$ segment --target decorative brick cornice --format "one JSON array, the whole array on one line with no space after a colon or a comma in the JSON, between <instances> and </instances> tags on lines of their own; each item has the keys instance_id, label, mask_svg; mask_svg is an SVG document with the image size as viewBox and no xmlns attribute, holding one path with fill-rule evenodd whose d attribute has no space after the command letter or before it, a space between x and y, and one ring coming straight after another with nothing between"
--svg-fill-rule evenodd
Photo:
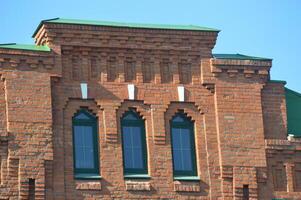
<instances>
[{"instance_id":1,"label":"decorative brick cornice","mask_svg":"<svg viewBox=\"0 0 301 200\"><path fill-rule=\"evenodd\" d=\"M292 151L290 150L299 151L301 150L301 140L299 139L295 139L291 141L287 140L275 139L266 139L265 142L265 148L268 150L285 150Z\"/></svg>"},{"instance_id":2,"label":"decorative brick cornice","mask_svg":"<svg viewBox=\"0 0 301 200\"><path fill-rule=\"evenodd\" d=\"M41 28L35 38L38 44L46 43L51 45L53 43L62 45L66 44L71 45L78 45L83 42L84 42L86 46L101 47L109 48L110 47L118 48L141 49L164 50L173 50L182 52L185 51L191 53L200 53L208 55L211 50L214 46L216 41L217 32L172 30L154 29L142 29L122 27L113 27L103 26L64 24L45 23Z\"/></svg>"},{"instance_id":3,"label":"decorative brick cornice","mask_svg":"<svg viewBox=\"0 0 301 200\"><path fill-rule=\"evenodd\" d=\"M32 70L43 71L52 72L52 71L55 67L55 58L53 54L51 53L47 53L41 52L37 53L33 52L27 52L20 50L0 50L0 68L5 69L11 69L28 70Z\"/></svg>"},{"instance_id":4,"label":"decorative brick cornice","mask_svg":"<svg viewBox=\"0 0 301 200\"><path fill-rule=\"evenodd\" d=\"M269 71L272 65L271 61L246 60L223 59L222 59L211 59L211 74L212 72L214 77L218 76L222 74L228 74L229 77L234 77L238 75L239 74L243 74L246 78L250 78L254 76L259 76L263 78L269 75Z\"/></svg>"}]
</instances>

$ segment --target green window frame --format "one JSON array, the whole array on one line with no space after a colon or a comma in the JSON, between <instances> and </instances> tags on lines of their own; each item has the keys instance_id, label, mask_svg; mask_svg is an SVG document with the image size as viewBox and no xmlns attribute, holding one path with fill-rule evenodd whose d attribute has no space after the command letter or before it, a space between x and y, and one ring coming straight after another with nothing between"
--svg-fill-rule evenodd
<instances>
[{"instance_id":1,"label":"green window frame","mask_svg":"<svg viewBox=\"0 0 301 200\"><path fill-rule=\"evenodd\" d=\"M73 144L73 159L74 173L76 178L82 178L95 177L100 177L99 174L99 162L98 141L97 119L98 118L85 109L81 109L80 111L76 113L72 119ZM92 157L94 165L93 166L93 167L86 168L88 167L77 167L77 161L76 148L78 148L76 143L75 132L75 127L90 127L92 131L92 143L93 153Z\"/></svg>"},{"instance_id":2,"label":"green window frame","mask_svg":"<svg viewBox=\"0 0 301 200\"><path fill-rule=\"evenodd\" d=\"M180 177L193 177L197 176L196 155L195 147L194 126L194 122L189 119L184 113L180 112L173 116L173 117L170 121L170 134L172 151L173 171L173 175L175 178ZM177 142L181 144L181 142L175 141L174 141L176 136L174 131L176 129L181 131L186 131L186 137L187 135L187 131L189 135L189 140L190 144L189 148L190 154L184 156L183 153L184 150L178 150L175 146ZM191 168L190 170L186 169L178 170L180 169L175 169L176 167L176 159L178 162L179 158L184 164L184 159L185 157L187 160L187 156L190 156L190 162ZM182 164L183 167L185 165L183 164ZM187 146L186 149L187 151Z\"/></svg>"},{"instance_id":3,"label":"green window frame","mask_svg":"<svg viewBox=\"0 0 301 200\"><path fill-rule=\"evenodd\" d=\"M123 157L123 161L124 173L125 177L133 177L133 175L148 175L147 154L146 136L145 131L145 123L143 119L133 110L128 110L121 118L122 147ZM131 132L131 136L128 135L130 134L124 131L127 130L134 130L132 129L139 130L141 130L135 134L139 134L140 140L136 141L136 142L140 143L140 147L138 147L138 151L140 151L141 159L140 161L142 165L141 167L127 167L126 163L126 159L127 161L131 161L134 159L134 155L137 156L137 152L136 154L132 153L130 157L126 152L130 149L125 145L129 145L126 143L129 139L125 137L132 137L134 136ZM133 147L129 147L133 149L135 148ZM132 155L132 160L131 158Z\"/></svg>"}]
</instances>

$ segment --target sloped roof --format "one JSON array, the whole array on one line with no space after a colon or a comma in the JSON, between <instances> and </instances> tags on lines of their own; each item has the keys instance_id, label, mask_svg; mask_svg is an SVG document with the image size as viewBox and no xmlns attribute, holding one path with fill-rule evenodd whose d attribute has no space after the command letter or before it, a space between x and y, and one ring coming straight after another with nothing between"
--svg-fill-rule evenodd
<instances>
[{"instance_id":1,"label":"sloped roof","mask_svg":"<svg viewBox=\"0 0 301 200\"><path fill-rule=\"evenodd\" d=\"M39 45L23 44L12 43L8 43L6 44L0 44L0 48L9 49L27 50L32 51L41 51L48 52L52 50L47 46L46 45L42 45L38 46Z\"/></svg>"}]
</instances>

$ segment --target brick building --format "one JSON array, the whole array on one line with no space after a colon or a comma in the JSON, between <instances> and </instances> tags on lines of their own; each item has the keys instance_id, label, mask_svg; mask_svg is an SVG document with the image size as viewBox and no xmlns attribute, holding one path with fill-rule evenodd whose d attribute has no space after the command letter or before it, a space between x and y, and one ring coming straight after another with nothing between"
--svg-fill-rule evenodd
<instances>
[{"instance_id":1,"label":"brick building","mask_svg":"<svg viewBox=\"0 0 301 200\"><path fill-rule=\"evenodd\" d=\"M301 138L301 94L285 88L285 82L270 80L271 59L234 54L212 54L219 30L196 26L151 25L147 24L129 24L94 21L56 19L42 21L34 33L35 45L0 44L0 92L0 199L274 199L301 199Z\"/></svg>"}]
</instances>

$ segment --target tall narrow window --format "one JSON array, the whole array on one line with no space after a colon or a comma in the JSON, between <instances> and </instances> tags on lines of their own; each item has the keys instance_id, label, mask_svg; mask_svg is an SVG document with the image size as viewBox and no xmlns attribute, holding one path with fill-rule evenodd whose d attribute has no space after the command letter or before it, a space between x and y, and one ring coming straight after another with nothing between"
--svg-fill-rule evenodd
<instances>
[{"instance_id":1,"label":"tall narrow window","mask_svg":"<svg viewBox=\"0 0 301 200\"><path fill-rule=\"evenodd\" d=\"M99 173L98 145L97 126L97 120L95 116L91 114L86 110L82 108L73 118L73 133L74 165L75 175L82 174L91 174L98 175Z\"/></svg>"},{"instance_id":2,"label":"tall narrow window","mask_svg":"<svg viewBox=\"0 0 301 200\"><path fill-rule=\"evenodd\" d=\"M174 177L181 176L197 176L196 163L195 149L194 132L194 126L193 122L182 113L178 113L172 118L171 123L171 139L172 147L173 167Z\"/></svg>"},{"instance_id":3,"label":"tall narrow window","mask_svg":"<svg viewBox=\"0 0 301 200\"><path fill-rule=\"evenodd\" d=\"M243 185L243 200L249 200L249 185Z\"/></svg>"},{"instance_id":4,"label":"tall narrow window","mask_svg":"<svg viewBox=\"0 0 301 200\"><path fill-rule=\"evenodd\" d=\"M125 175L140 174L147 174L147 161L146 142L144 120L139 117L137 113L131 110L125 113L121 120L122 134L123 153L124 173Z\"/></svg>"}]
</instances>

